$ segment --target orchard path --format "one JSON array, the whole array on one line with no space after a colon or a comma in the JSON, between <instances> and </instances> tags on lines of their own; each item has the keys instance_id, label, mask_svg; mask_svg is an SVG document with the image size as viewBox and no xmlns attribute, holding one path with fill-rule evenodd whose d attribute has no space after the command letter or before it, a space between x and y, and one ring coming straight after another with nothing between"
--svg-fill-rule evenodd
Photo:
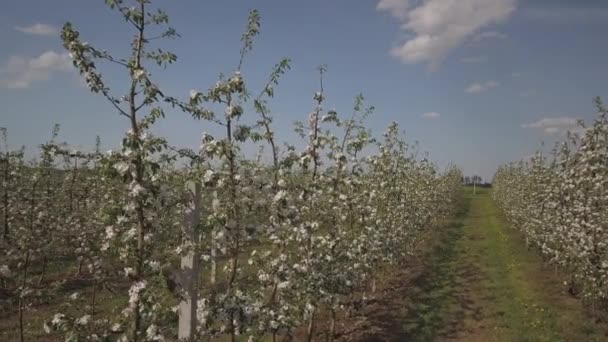
<instances>
[{"instance_id":1,"label":"orchard path","mask_svg":"<svg viewBox=\"0 0 608 342\"><path fill-rule=\"evenodd\" d=\"M566 293L560 277L553 269L543 265L539 257L532 251L527 250L521 235L507 224L492 199L488 190L482 189L475 195L467 188L460 213L438 231L434 245L421 262L420 272L411 279L390 279L374 308L365 313L366 327L357 334L343 337L348 340L371 341L608 341L605 327L595 323L586 315L579 300Z\"/></svg>"}]
</instances>

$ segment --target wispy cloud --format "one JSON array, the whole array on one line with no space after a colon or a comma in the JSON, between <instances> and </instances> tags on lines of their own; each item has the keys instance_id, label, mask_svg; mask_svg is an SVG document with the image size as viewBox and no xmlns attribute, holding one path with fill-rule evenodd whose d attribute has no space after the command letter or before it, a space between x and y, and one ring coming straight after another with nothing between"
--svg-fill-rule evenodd
<instances>
[{"instance_id":1,"label":"wispy cloud","mask_svg":"<svg viewBox=\"0 0 608 342\"><path fill-rule=\"evenodd\" d=\"M510 76L513 78L519 78L523 76L524 74L521 72L512 72Z\"/></svg>"},{"instance_id":2,"label":"wispy cloud","mask_svg":"<svg viewBox=\"0 0 608 342\"><path fill-rule=\"evenodd\" d=\"M440 117L440 114L436 112L425 112L427 113L423 113L421 116L426 119L436 119Z\"/></svg>"},{"instance_id":3,"label":"wispy cloud","mask_svg":"<svg viewBox=\"0 0 608 342\"><path fill-rule=\"evenodd\" d=\"M545 117L538 120L534 122L521 124L521 127L527 129L535 129L540 130L547 135L564 134L569 131L572 132L579 132L583 129L578 125L578 119L572 117L568 117L564 116L562 117Z\"/></svg>"},{"instance_id":4,"label":"wispy cloud","mask_svg":"<svg viewBox=\"0 0 608 342\"><path fill-rule=\"evenodd\" d=\"M492 81L481 82L477 82L470 85L466 88L465 89L465 93L472 94L476 94L484 92L497 87L499 86L499 83L491 80Z\"/></svg>"},{"instance_id":5,"label":"wispy cloud","mask_svg":"<svg viewBox=\"0 0 608 342\"><path fill-rule=\"evenodd\" d=\"M0 87L12 89L24 89L35 83L42 82L48 80L52 74L59 72L66 72L72 70L71 61L67 53L58 53L54 51L47 51L36 57L12 56L8 60L4 65L0 66Z\"/></svg>"},{"instance_id":6,"label":"wispy cloud","mask_svg":"<svg viewBox=\"0 0 608 342\"><path fill-rule=\"evenodd\" d=\"M470 64L483 63L487 61L488 60L487 56L483 55L479 55L481 56L474 56L464 57L460 59L460 62L463 63Z\"/></svg>"},{"instance_id":7,"label":"wispy cloud","mask_svg":"<svg viewBox=\"0 0 608 342\"><path fill-rule=\"evenodd\" d=\"M483 41L481 40L496 39L506 39L507 35L503 33L496 31L486 31L478 34L473 37L473 41L478 42Z\"/></svg>"},{"instance_id":8,"label":"wispy cloud","mask_svg":"<svg viewBox=\"0 0 608 342\"><path fill-rule=\"evenodd\" d=\"M16 30L27 34L41 36L51 36L56 35L59 31L57 28L51 25L39 23L36 23L29 26L16 26L15 29Z\"/></svg>"},{"instance_id":9,"label":"wispy cloud","mask_svg":"<svg viewBox=\"0 0 608 342\"><path fill-rule=\"evenodd\" d=\"M400 21L402 30L414 35L403 43L393 48L390 54L406 63L427 63L432 67L437 67L450 51L478 33L486 26L503 22L516 10L517 0L427 0L422 2L406 0L379 0L377 9L388 12Z\"/></svg>"},{"instance_id":10,"label":"wispy cloud","mask_svg":"<svg viewBox=\"0 0 608 342\"><path fill-rule=\"evenodd\" d=\"M390 12L394 16L399 19L403 21L407 21L409 16L410 4L409 0L379 0L377 7L378 10L382 10Z\"/></svg>"}]
</instances>

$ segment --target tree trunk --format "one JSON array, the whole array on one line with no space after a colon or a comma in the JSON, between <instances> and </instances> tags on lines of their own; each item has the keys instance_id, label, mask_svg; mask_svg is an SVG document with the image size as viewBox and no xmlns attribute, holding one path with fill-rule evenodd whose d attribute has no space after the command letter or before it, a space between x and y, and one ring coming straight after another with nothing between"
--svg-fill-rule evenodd
<instances>
[{"instance_id":1,"label":"tree trunk","mask_svg":"<svg viewBox=\"0 0 608 342\"><path fill-rule=\"evenodd\" d=\"M28 267L29 267L29 261L30 255L29 250L26 255L23 272L23 276L19 301L19 319L20 341L25 342L24 333L24 315L25 303L24 294L26 283Z\"/></svg>"},{"instance_id":2,"label":"tree trunk","mask_svg":"<svg viewBox=\"0 0 608 342\"><path fill-rule=\"evenodd\" d=\"M79 277L81 275L82 269L84 258L82 258L79 260L78 269L76 275L76 277Z\"/></svg>"},{"instance_id":3,"label":"tree trunk","mask_svg":"<svg viewBox=\"0 0 608 342\"><path fill-rule=\"evenodd\" d=\"M7 185L4 187L3 206L4 225L3 234L3 238L6 243L9 239L9 211L8 213L9 207L8 187L9 181L8 182L9 174L9 154L7 150L6 159L6 166L4 170L4 183Z\"/></svg>"},{"instance_id":4,"label":"tree trunk","mask_svg":"<svg viewBox=\"0 0 608 342\"><path fill-rule=\"evenodd\" d=\"M44 279L44 276L46 271L48 259L45 255L45 257L43 257L43 261L42 268L40 276L38 280L38 285L41 285Z\"/></svg>"},{"instance_id":5,"label":"tree trunk","mask_svg":"<svg viewBox=\"0 0 608 342\"><path fill-rule=\"evenodd\" d=\"M335 336L336 315L335 309L332 306L331 311L331 316L329 333L328 337L328 341L333 341Z\"/></svg>"},{"instance_id":6,"label":"tree trunk","mask_svg":"<svg viewBox=\"0 0 608 342\"><path fill-rule=\"evenodd\" d=\"M94 279L92 294L91 313L93 316L95 313L96 298L97 290L97 279Z\"/></svg>"},{"instance_id":7,"label":"tree trunk","mask_svg":"<svg viewBox=\"0 0 608 342\"><path fill-rule=\"evenodd\" d=\"M313 311L309 320L309 323L307 333L307 341L309 342L313 341L313 336L315 329L316 307Z\"/></svg>"}]
</instances>

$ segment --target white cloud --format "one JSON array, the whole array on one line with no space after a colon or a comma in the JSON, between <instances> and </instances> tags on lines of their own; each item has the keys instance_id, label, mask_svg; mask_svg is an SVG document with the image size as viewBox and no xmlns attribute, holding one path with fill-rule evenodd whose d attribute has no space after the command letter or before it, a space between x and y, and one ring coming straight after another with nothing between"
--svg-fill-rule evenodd
<instances>
[{"instance_id":1,"label":"white cloud","mask_svg":"<svg viewBox=\"0 0 608 342\"><path fill-rule=\"evenodd\" d=\"M23 33L40 36L51 36L57 34L59 30L55 27L47 24L38 23L28 26L16 26L15 29Z\"/></svg>"},{"instance_id":2,"label":"white cloud","mask_svg":"<svg viewBox=\"0 0 608 342\"><path fill-rule=\"evenodd\" d=\"M394 16L398 19L403 21L407 21L409 12L410 6L409 0L379 0L377 7L378 10L382 10L390 12Z\"/></svg>"},{"instance_id":3,"label":"white cloud","mask_svg":"<svg viewBox=\"0 0 608 342\"><path fill-rule=\"evenodd\" d=\"M512 78L519 78L523 76L524 74L521 72L512 72L511 75Z\"/></svg>"},{"instance_id":4,"label":"white cloud","mask_svg":"<svg viewBox=\"0 0 608 342\"><path fill-rule=\"evenodd\" d=\"M460 62L463 63L471 64L474 63L482 63L487 61L488 60L487 56L483 55L479 55L481 56L474 56L464 57L460 59Z\"/></svg>"},{"instance_id":5,"label":"white cloud","mask_svg":"<svg viewBox=\"0 0 608 342\"><path fill-rule=\"evenodd\" d=\"M488 90L495 88L499 86L499 83L495 81L487 81L485 82L477 82L470 85L465 89L465 92L469 94L475 94L487 91Z\"/></svg>"},{"instance_id":6,"label":"white cloud","mask_svg":"<svg viewBox=\"0 0 608 342\"><path fill-rule=\"evenodd\" d=\"M423 114L422 113L422 117L428 119L436 119L440 117L440 114L436 112L427 112Z\"/></svg>"},{"instance_id":7,"label":"white cloud","mask_svg":"<svg viewBox=\"0 0 608 342\"><path fill-rule=\"evenodd\" d=\"M578 125L578 119L571 117L545 117L531 123L525 123L521 125L522 128L531 129L537 129L541 130L546 134L550 135L559 134L564 134L569 131L572 132L579 132L583 129Z\"/></svg>"},{"instance_id":8,"label":"white cloud","mask_svg":"<svg viewBox=\"0 0 608 342\"><path fill-rule=\"evenodd\" d=\"M477 34L473 39L473 41L478 42L483 40L492 39L506 39L507 35L503 33L496 31L487 31Z\"/></svg>"},{"instance_id":9,"label":"white cloud","mask_svg":"<svg viewBox=\"0 0 608 342\"><path fill-rule=\"evenodd\" d=\"M54 51L46 51L39 56L30 58L21 56L11 56L4 65L0 66L0 87L12 89L23 89L28 87L32 84L48 80L53 73L70 71L73 70L71 60L67 53L58 53Z\"/></svg>"},{"instance_id":10,"label":"white cloud","mask_svg":"<svg viewBox=\"0 0 608 342\"><path fill-rule=\"evenodd\" d=\"M517 0L428 0L421 2L415 1L417 6L413 7L409 0L378 0L377 10L387 11L401 22L401 29L412 34L405 42L393 48L390 54L406 63L428 63L432 67L438 66L451 50L455 48L487 26L505 21L514 11L516 7Z\"/></svg>"}]
</instances>

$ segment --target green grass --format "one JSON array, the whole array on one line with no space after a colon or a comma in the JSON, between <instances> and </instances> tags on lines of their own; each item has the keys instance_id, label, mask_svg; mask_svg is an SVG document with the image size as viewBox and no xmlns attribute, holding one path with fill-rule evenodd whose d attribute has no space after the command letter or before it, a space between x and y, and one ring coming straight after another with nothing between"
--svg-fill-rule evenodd
<instances>
[{"instance_id":1,"label":"green grass","mask_svg":"<svg viewBox=\"0 0 608 342\"><path fill-rule=\"evenodd\" d=\"M542 267L541 259L532 251L528 251L520 234L507 224L490 196L490 190L478 188L474 196L471 188L466 188L462 211L441 232L431 256L429 274L419 281L420 295L416 298L404 325L409 339L419 341L453 339L467 341L595 341L606 340L606 327L595 324L585 313L579 300L568 296L561 287L561 280L553 271Z\"/></svg>"}]
</instances>

